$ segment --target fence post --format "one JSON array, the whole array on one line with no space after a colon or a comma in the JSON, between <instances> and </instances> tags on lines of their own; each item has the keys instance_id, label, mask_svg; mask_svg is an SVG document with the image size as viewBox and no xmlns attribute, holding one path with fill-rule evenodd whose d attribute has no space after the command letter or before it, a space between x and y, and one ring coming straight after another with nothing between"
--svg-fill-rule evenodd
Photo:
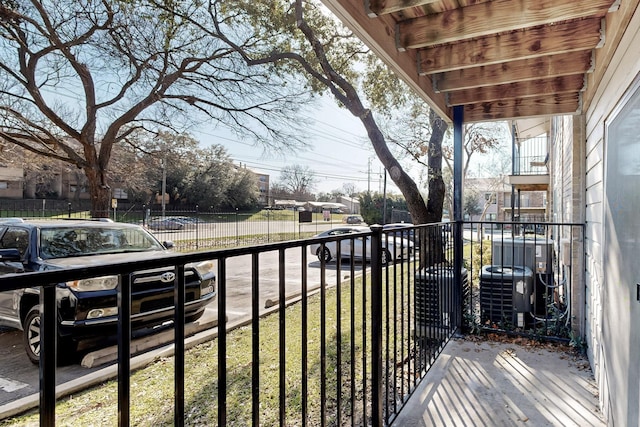
<instances>
[{"instance_id":1,"label":"fence post","mask_svg":"<svg viewBox=\"0 0 640 427\"><path fill-rule=\"evenodd\" d=\"M196 203L195 207L195 211L196 223L195 221L196 227L195 231L196 239L196 249L200 248L199 247L199 232L198 234L199 228L199 207Z\"/></svg>"},{"instance_id":2,"label":"fence post","mask_svg":"<svg viewBox=\"0 0 640 427\"><path fill-rule=\"evenodd\" d=\"M371 394L372 404L372 426L377 427L383 426L383 383L382 360L382 302L383 298L382 283L383 274L382 270L383 266L381 261L382 251L382 225L374 225L370 227L373 233L371 241L371 356L371 386L372 390Z\"/></svg>"}]
</instances>

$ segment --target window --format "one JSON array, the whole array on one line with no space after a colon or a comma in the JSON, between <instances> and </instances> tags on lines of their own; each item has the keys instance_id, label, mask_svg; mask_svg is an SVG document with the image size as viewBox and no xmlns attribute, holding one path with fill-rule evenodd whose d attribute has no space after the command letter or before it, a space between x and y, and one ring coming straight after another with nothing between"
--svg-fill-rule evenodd
<instances>
[{"instance_id":1,"label":"window","mask_svg":"<svg viewBox=\"0 0 640 427\"><path fill-rule=\"evenodd\" d=\"M29 234L27 230L20 228L13 227L9 227L0 240L0 249L9 249L16 248L20 252L21 258L26 252L28 247L29 241Z\"/></svg>"},{"instance_id":2,"label":"window","mask_svg":"<svg viewBox=\"0 0 640 427\"><path fill-rule=\"evenodd\" d=\"M484 194L485 202L489 204L496 204L496 195L497 194L488 192Z\"/></svg>"}]
</instances>

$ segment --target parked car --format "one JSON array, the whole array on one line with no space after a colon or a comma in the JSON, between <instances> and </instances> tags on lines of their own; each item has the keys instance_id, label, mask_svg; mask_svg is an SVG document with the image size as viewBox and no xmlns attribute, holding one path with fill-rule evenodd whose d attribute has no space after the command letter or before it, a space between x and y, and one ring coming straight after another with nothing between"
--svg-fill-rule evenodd
<instances>
[{"instance_id":1,"label":"parked car","mask_svg":"<svg viewBox=\"0 0 640 427\"><path fill-rule=\"evenodd\" d=\"M0 221L0 271L4 274L88 266L127 261L145 260L166 256L170 243L163 244L141 226L108 221L74 220L13 220ZM58 347L61 358L72 355L81 339L113 335L117 330L118 313L117 302L117 289L120 278L117 273L107 276L57 284L58 314ZM158 325L174 318L174 267L166 268L138 271L133 274L132 303L131 307L132 327L136 329ZM24 344L27 355L33 363L38 363L40 354L40 319L39 287L0 292L0 325L24 330ZM216 282L214 262L208 261L185 265L186 297L185 318L188 322L196 320L204 313L205 307L216 295Z\"/></svg>"},{"instance_id":2,"label":"parked car","mask_svg":"<svg viewBox=\"0 0 640 427\"><path fill-rule=\"evenodd\" d=\"M200 219L191 217L183 216L171 216L173 217L168 217L169 220L177 222L183 225L183 228L195 228L198 223L202 222Z\"/></svg>"},{"instance_id":3,"label":"parked car","mask_svg":"<svg viewBox=\"0 0 640 427\"><path fill-rule=\"evenodd\" d=\"M396 260L407 259L413 251L413 243L406 239L390 237L383 239L382 263L385 265ZM309 246L311 254L316 255L320 261L324 258L324 262L329 262L337 256L337 242L333 241L325 243L324 247L318 243ZM367 226L344 226L331 229L318 234L314 237L334 236L355 234L370 231ZM366 254L366 259L371 260L371 237L367 236L364 242L362 238L358 238L354 240L354 259L362 259ZM345 239L340 242L340 255L343 259L351 256L351 239ZM366 244L366 250L363 248Z\"/></svg>"},{"instance_id":4,"label":"parked car","mask_svg":"<svg viewBox=\"0 0 640 427\"><path fill-rule=\"evenodd\" d=\"M418 236L415 229L413 224L409 223L391 223L383 225L383 232L391 236L404 238L409 240L416 245L419 245Z\"/></svg>"},{"instance_id":5,"label":"parked car","mask_svg":"<svg viewBox=\"0 0 640 427\"><path fill-rule=\"evenodd\" d=\"M156 231L174 230L181 230L186 227L184 222L175 218L167 217L165 218L154 218L149 221L147 225L149 229Z\"/></svg>"},{"instance_id":6,"label":"parked car","mask_svg":"<svg viewBox=\"0 0 640 427\"><path fill-rule=\"evenodd\" d=\"M343 223L352 224L362 224L364 221L361 215L347 215L343 217L342 221Z\"/></svg>"}]
</instances>

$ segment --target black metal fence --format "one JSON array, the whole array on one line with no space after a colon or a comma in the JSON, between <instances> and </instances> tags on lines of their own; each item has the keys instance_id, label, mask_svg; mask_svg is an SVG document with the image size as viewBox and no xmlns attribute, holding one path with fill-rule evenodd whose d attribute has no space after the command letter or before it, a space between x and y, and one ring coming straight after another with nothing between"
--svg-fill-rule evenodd
<instances>
[{"instance_id":1,"label":"black metal fence","mask_svg":"<svg viewBox=\"0 0 640 427\"><path fill-rule=\"evenodd\" d=\"M327 217L323 212L311 212L311 222L300 221L300 211L291 209L263 210L252 212L228 211L218 211L211 209L203 209L197 206L176 208L172 206L163 210L159 205L148 206L140 204L131 204L119 203L118 206L103 215L116 221L139 224L145 227L162 241L171 241L176 249L185 252L196 250L219 248L230 248L290 240L312 236L331 227L342 223L343 215L330 213ZM86 201L69 202L58 200L43 200L0 200L0 211L3 217L36 218L91 218L90 207Z\"/></svg>"},{"instance_id":2,"label":"black metal fence","mask_svg":"<svg viewBox=\"0 0 640 427\"><path fill-rule=\"evenodd\" d=\"M173 390L161 391L148 405L162 405L148 409L144 423L231 425L390 425L455 332L463 326L478 330L533 331L537 334L563 336L572 325L571 289L579 266L583 228L580 224L483 223L435 224L384 231L374 226L370 232L168 256L162 259L0 277L0 288L7 290L39 286L43 310L41 327L44 340L41 354L39 416L42 425L66 424L56 413L56 312L58 283L116 273L120 275L118 340L117 421L119 425L139 424L140 404L132 399L132 327L130 311L131 278L135 271L171 266L176 269L175 294ZM185 264L213 259L217 264L218 293L215 305L218 323L210 343L188 350L185 345L184 274ZM234 318L235 296L245 293L248 316L243 322ZM453 259L460 249L465 262ZM173 415L171 420L162 417L168 412ZM323 254L331 252L331 262ZM161 406L172 401L171 408Z\"/></svg>"},{"instance_id":3,"label":"black metal fence","mask_svg":"<svg viewBox=\"0 0 640 427\"><path fill-rule=\"evenodd\" d=\"M513 153L512 170L514 175L541 175L548 174L548 168L549 154L548 141L546 136L541 136L530 138L518 138L513 145Z\"/></svg>"}]
</instances>

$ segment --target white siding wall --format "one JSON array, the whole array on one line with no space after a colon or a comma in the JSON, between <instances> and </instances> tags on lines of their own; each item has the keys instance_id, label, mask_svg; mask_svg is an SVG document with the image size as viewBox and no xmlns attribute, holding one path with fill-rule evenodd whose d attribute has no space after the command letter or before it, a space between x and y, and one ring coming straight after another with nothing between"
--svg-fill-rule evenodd
<instances>
[{"instance_id":1,"label":"white siding wall","mask_svg":"<svg viewBox=\"0 0 640 427\"><path fill-rule=\"evenodd\" d=\"M587 337L591 364L600 387L600 397L604 414L609 415L606 403L609 399L609 393L602 363L602 349L604 345L615 345L615 337L605 337L601 336L602 324L602 303L604 274L603 267L604 258L603 247L603 191L605 142L604 138L605 122L629 87L640 70L640 13L636 12L614 56L597 89L590 107L586 113L585 191L586 221L585 246L586 264L585 269L587 308ZM598 68L604 64L596 64Z\"/></svg>"}]
</instances>

